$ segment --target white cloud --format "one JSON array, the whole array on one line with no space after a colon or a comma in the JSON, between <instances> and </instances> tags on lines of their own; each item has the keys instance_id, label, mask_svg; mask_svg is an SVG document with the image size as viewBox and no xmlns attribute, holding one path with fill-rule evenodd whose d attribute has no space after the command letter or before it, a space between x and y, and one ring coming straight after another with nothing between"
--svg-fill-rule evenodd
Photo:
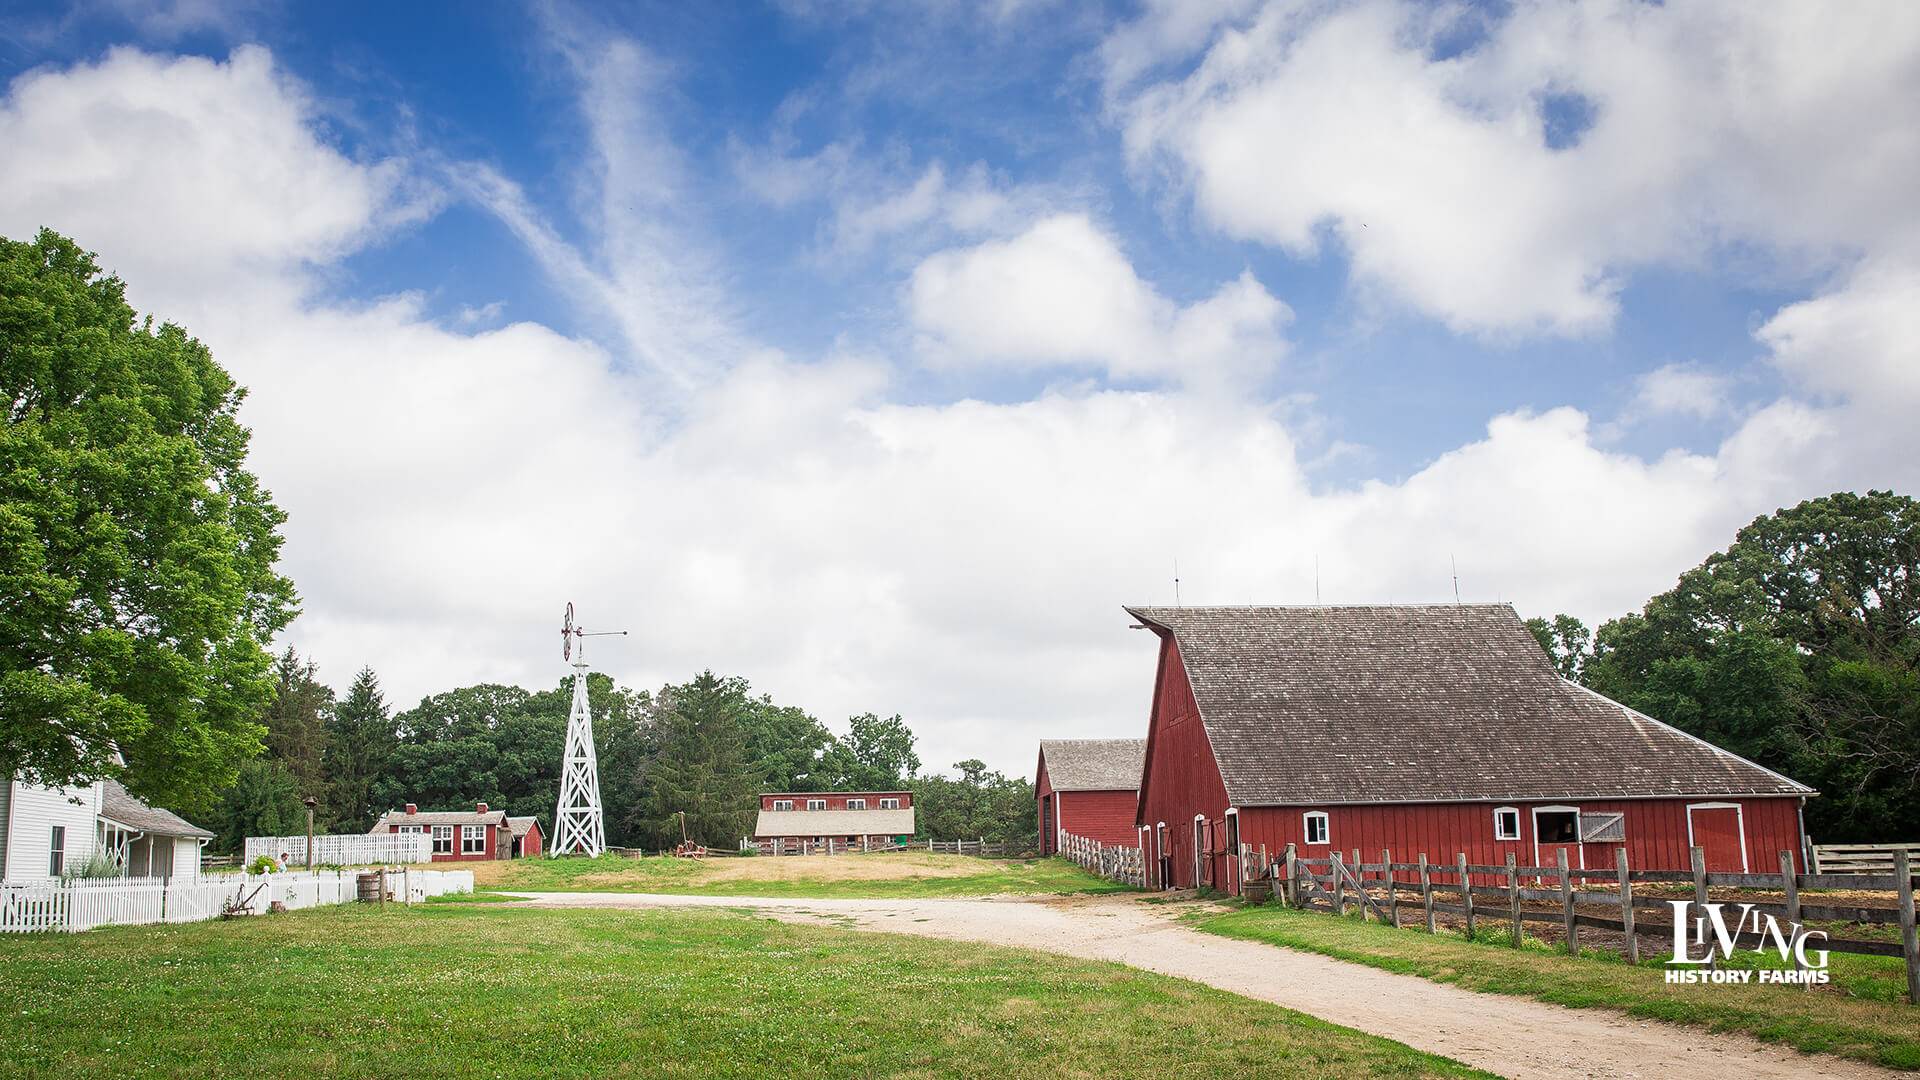
<instances>
[{"instance_id":1,"label":"white cloud","mask_svg":"<svg viewBox=\"0 0 1920 1080\"><path fill-rule=\"evenodd\" d=\"M629 684L647 686L713 666L833 720L858 710L904 711L937 767L969 755L1023 773L1039 736L1138 732L1151 685L1152 641L1128 630L1119 603L1167 600L1177 559L1187 602L1309 601L1316 555L1327 601L1445 599L1452 555L1467 597L1513 599L1528 613L1618 614L1666 585L1755 514L1833 487L1916 482L1914 434L1863 422L1858 387L1899 384L1902 339L1874 337L1875 359L1844 370L1826 358L1856 355L1850 320L1898 301L1870 280L1788 310L1761 332L1785 370L1831 381L1832 403L1780 402L1759 411L1717 452L1644 460L1600 449L1580 412L1564 409L1496 416L1484 435L1398 482L1316 492L1297 454L1295 430L1263 402L1181 386L1196 371L1277 356L1286 308L1249 276L1183 307L1139 278L1112 237L1075 215L928 260L914 279L911 311L954 363L1087 362L1127 375L1173 377L1168 389L1047 392L1029 401L900 403L892 364L855 356L798 364L750 341L706 356L693 393L662 409L645 354L614 332L612 350L525 322L473 334L437 326L406 296L358 306L323 302L307 272L373 241L409 165L357 162L329 147L302 92L251 49L222 64L129 54L20 81L0 106L7 134L42 164L79 163L124 139L128 162L95 165L80 184L73 168L8 169L0 186L0 227L19 237L43 221L68 230L128 276L137 303L183 320L248 387L254 465L290 515L286 561L306 608L288 634L338 684L372 663L402 705L427 692L484 680L551 686L564 672L552 647L558 608L573 599L588 625L632 629L633 638L596 647L596 662ZM591 302L617 308L616 284L649 249L644 221L610 255L573 248L510 183L488 196L557 279L595 284ZM666 295L703 326L706 287ZM596 170L618 173L631 154L609 151ZM140 116L171 137L141 142ZM181 221L206 223L210 236L181 236ZM320 200L304 219L284 199Z\"/></svg>"},{"instance_id":2,"label":"white cloud","mask_svg":"<svg viewBox=\"0 0 1920 1080\"><path fill-rule=\"evenodd\" d=\"M1286 351L1282 330L1292 313L1247 273L1220 288L1212 297L1181 308L1140 279L1114 240L1081 214L1060 214L1041 221L1018 236L933 255L915 268L909 288L909 307L935 361L947 365L1080 365L1102 367L1116 377L1162 376L1197 384L1270 369Z\"/></svg>"},{"instance_id":3,"label":"white cloud","mask_svg":"<svg viewBox=\"0 0 1920 1080\"><path fill-rule=\"evenodd\" d=\"M1633 412L1647 416L1676 415L1709 420L1730 410L1729 392L1732 380L1725 375L1682 364L1669 364L1642 375L1638 380Z\"/></svg>"},{"instance_id":4,"label":"white cloud","mask_svg":"<svg viewBox=\"0 0 1920 1080\"><path fill-rule=\"evenodd\" d=\"M1770 349L1772 360L1803 388L1825 397L1852 397L1878 408L1909 411L1920 404L1920 269L1890 259L1864 265L1839 287L1823 295L1782 308L1757 333L1758 339Z\"/></svg>"},{"instance_id":5,"label":"white cloud","mask_svg":"<svg viewBox=\"0 0 1920 1080\"><path fill-rule=\"evenodd\" d=\"M1844 19L1814 7L1731 2L1652 5L1627 0L1519 6L1467 52L1435 58L1441 42L1459 31L1460 9L1366 0L1342 5L1275 3L1215 33L1203 59L1186 75L1116 93L1113 104L1135 163L1165 167L1215 228L1311 257L1332 239L1350 255L1353 278L1467 333L1592 334L1611 325L1624 275L1650 263L1693 264L1730 245L1772 253L1801 275L1842 264L1860 250L1916 252L1920 222L1912 212L1911 176L1920 175L1920 7L1904 3L1850 5ZM1591 108L1592 126L1567 145L1549 146L1548 106L1577 98ZM1120 35L1110 41L1109 70L1121 77L1138 66Z\"/></svg>"}]
</instances>

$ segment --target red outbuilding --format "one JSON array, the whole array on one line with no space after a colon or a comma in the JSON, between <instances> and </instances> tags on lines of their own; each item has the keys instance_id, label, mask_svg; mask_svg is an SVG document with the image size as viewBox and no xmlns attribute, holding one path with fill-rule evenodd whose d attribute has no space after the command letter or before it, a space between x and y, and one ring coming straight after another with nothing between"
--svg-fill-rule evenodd
<instances>
[{"instance_id":1,"label":"red outbuilding","mask_svg":"<svg viewBox=\"0 0 1920 1080\"><path fill-rule=\"evenodd\" d=\"M1134 845L1140 842L1135 823L1142 760L1146 744L1144 739L1109 739L1101 740L1045 740L1041 742L1035 782L1039 846L1043 856L1058 852L1061 834L1066 833L1108 844Z\"/></svg>"},{"instance_id":2,"label":"red outbuilding","mask_svg":"<svg viewBox=\"0 0 1920 1080\"><path fill-rule=\"evenodd\" d=\"M541 852L544 839L534 818L511 818L503 811L492 810L482 801L471 811L420 811L415 803L407 803L403 810L385 812L369 831L373 833L412 833L429 835L431 841L431 861L476 861L538 856Z\"/></svg>"},{"instance_id":3,"label":"red outbuilding","mask_svg":"<svg viewBox=\"0 0 1920 1080\"><path fill-rule=\"evenodd\" d=\"M1553 865L1562 849L1573 867L1610 868L1623 848L1635 869L1684 870L1690 866L1689 846L1703 847L1709 871L1777 872L1781 850L1806 866L1800 810L1814 790L1564 679L1509 605L1126 609L1161 641L1137 817L1155 884L1240 890L1232 852L1265 848L1271 856L1292 843L1302 855L1325 858L1332 851L1451 862L1461 852L1474 864L1501 864L1510 853L1523 865Z\"/></svg>"},{"instance_id":4,"label":"red outbuilding","mask_svg":"<svg viewBox=\"0 0 1920 1080\"><path fill-rule=\"evenodd\" d=\"M913 794L907 791L866 791L862 792L796 792L762 793L752 840L756 843L774 846L776 850L803 850L809 845L849 846L892 845L911 840L916 830Z\"/></svg>"}]
</instances>

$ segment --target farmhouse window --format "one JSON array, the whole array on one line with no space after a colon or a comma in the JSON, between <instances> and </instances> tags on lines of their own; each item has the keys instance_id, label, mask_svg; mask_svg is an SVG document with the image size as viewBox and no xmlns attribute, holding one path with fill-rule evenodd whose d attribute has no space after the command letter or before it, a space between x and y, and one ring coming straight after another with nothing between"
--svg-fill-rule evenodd
<instances>
[{"instance_id":1,"label":"farmhouse window","mask_svg":"<svg viewBox=\"0 0 1920 1080\"><path fill-rule=\"evenodd\" d=\"M1564 811L1536 811L1535 816L1536 842L1542 844L1570 844L1579 842L1579 812L1568 810Z\"/></svg>"},{"instance_id":2,"label":"farmhouse window","mask_svg":"<svg viewBox=\"0 0 1920 1080\"><path fill-rule=\"evenodd\" d=\"M811 811L820 810L824 810L828 807L825 799L809 799L807 802L807 810Z\"/></svg>"},{"instance_id":3,"label":"farmhouse window","mask_svg":"<svg viewBox=\"0 0 1920 1080\"><path fill-rule=\"evenodd\" d=\"M859 799L849 798L846 802L846 809L851 810L866 810L866 799Z\"/></svg>"},{"instance_id":4,"label":"farmhouse window","mask_svg":"<svg viewBox=\"0 0 1920 1080\"><path fill-rule=\"evenodd\" d=\"M786 800L774 800L771 808L775 811L792 811L794 808L794 801L790 799Z\"/></svg>"},{"instance_id":5,"label":"farmhouse window","mask_svg":"<svg viewBox=\"0 0 1920 1080\"><path fill-rule=\"evenodd\" d=\"M1495 840L1512 841L1520 839L1520 812L1514 807L1501 807L1494 810L1494 822Z\"/></svg>"},{"instance_id":6,"label":"farmhouse window","mask_svg":"<svg viewBox=\"0 0 1920 1080\"><path fill-rule=\"evenodd\" d=\"M420 825L402 825L397 827L396 832L401 835L419 835L425 832L425 827Z\"/></svg>"},{"instance_id":7,"label":"farmhouse window","mask_svg":"<svg viewBox=\"0 0 1920 1080\"><path fill-rule=\"evenodd\" d=\"M453 826L432 826L432 852L436 854L451 854L453 850Z\"/></svg>"},{"instance_id":8,"label":"farmhouse window","mask_svg":"<svg viewBox=\"0 0 1920 1080\"><path fill-rule=\"evenodd\" d=\"M1303 817L1305 844L1325 844L1329 842L1329 818L1325 812L1307 812Z\"/></svg>"},{"instance_id":9,"label":"farmhouse window","mask_svg":"<svg viewBox=\"0 0 1920 1080\"><path fill-rule=\"evenodd\" d=\"M61 876L64 868L64 861L66 833L66 826L52 826L50 838L49 867L49 875L56 877Z\"/></svg>"},{"instance_id":10,"label":"farmhouse window","mask_svg":"<svg viewBox=\"0 0 1920 1080\"><path fill-rule=\"evenodd\" d=\"M461 854L484 854L485 850L486 829L485 825L462 825L461 830Z\"/></svg>"},{"instance_id":11,"label":"farmhouse window","mask_svg":"<svg viewBox=\"0 0 1920 1080\"><path fill-rule=\"evenodd\" d=\"M879 801L879 808L885 810L896 810L900 808L900 800L897 798L881 798Z\"/></svg>"}]
</instances>

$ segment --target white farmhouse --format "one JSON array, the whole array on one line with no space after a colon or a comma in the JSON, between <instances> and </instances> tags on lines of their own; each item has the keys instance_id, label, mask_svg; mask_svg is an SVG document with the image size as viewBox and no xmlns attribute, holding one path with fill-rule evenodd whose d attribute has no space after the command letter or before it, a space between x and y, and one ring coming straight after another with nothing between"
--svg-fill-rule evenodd
<instances>
[{"instance_id":1,"label":"white farmhouse","mask_svg":"<svg viewBox=\"0 0 1920 1080\"><path fill-rule=\"evenodd\" d=\"M131 795L118 781L106 779L90 785L64 789L46 787L13 777L0 786L0 883L44 881L86 866L97 851L106 854L126 877L198 876L202 849L213 834L165 810L154 808Z\"/></svg>"}]
</instances>

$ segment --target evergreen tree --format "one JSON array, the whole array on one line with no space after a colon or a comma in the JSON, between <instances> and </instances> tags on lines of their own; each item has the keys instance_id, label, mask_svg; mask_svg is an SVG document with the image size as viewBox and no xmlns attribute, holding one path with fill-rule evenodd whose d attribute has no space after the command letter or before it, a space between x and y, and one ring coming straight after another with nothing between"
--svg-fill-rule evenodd
<instances>
[{"instance_id":1,"label":"evergreen tree","mask_svg":"<svg viewBox=\"0 0 1920 1080\"><path fill-rule=\"evenodd\" d=\"M328 804L328 831L360 832L370 828L377 812L372 799L374 782L387 770L395 743L394 727L373 669L362 668L344 698L333 708L326 746L325 768L330 784Z\"/></svg>"},{"instance_id":2,"label":"evergreen tree","mask_svg":"<svg viewBox=\"0 0 1920 1080\"><path fill-rule=\"evenodd\" d=\"M753 796L759 779L749 763L742 719L751 708L744 679L723 679L706 670L689 684L663 692L665 708L661 721L661 748L642 777L647 794L627 823L636 838L650 838L656 846L669 846L681 840L680 814L684 813L686 832L693 841L730 847L749 831L755 812Z\"/></svg>"},{"instance_id":3,"label":"evergreen tree","mask_svg":"<svg viewBox=\"0 0 1920 1080\"><path fill-rule=\"evenodd\" d=\"M316 680L317 668L311 660L302 660L290 646L275 661L276 690L274 700L263 719L267 729L265 744L268 756L284 765L302 797L311 795L321 803L320 817L326 820L331 794L327 789L325 755L334 701L332 691Z\"/></svg>"},{"instance_id":4,"label":"evergreen tree","mask_svg":"<svg viewBox=\"0 0 1920 1080\"><path fill-rule=\"evenodd\" d=\"M305 808L294 777L281 762L259 757L241 765L235 784L226 791L214 811L211 828L217 833L213 845L222 851L240 851L248 836L289 836L305 834Z\"/></svg>"}]
</instances>

